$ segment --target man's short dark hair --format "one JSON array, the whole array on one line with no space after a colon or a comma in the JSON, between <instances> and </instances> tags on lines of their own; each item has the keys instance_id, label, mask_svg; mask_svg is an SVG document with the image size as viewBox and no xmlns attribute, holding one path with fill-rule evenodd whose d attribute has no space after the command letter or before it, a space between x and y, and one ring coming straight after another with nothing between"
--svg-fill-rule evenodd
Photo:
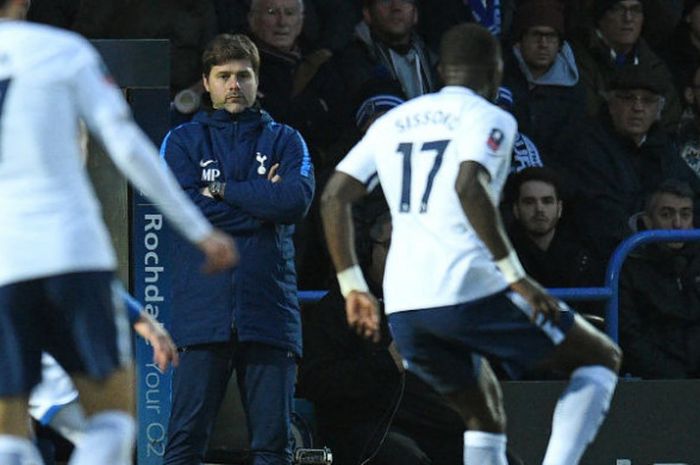
<instances>
[{"instance_id":1,"label":"man's short dark hair","mask_svg":"<svg viewBox=\"0 0 700 465\"><path fill-rule=\"evenodd\" d=\"M470 74L475 76L480 75L489 80L500 63L501 51L499 41L485 28L475 23L464 23L452 27L442 36L440 52L440 64L444 67L464 68Z\"/></svg>"},{"instance_id":2,"label":"man's short dark hair","mask_svg":"<svg viewBox=\"0 0 700 465\"><path fill-rule=\"evenodd\" d=\"M210 41L207 45L202 56L202 69L203 75L208 76L213 66L221 65L234 60L242 60L247 59L251 62L253 69L257 75L259 71L260 59L258 48L248 36L241 34L220 34Z\"/></svg>"},{"instance_id":3,"label":"man's short dark hair","mask_svg":"<svg viewBox=\"0 0 700 465\"><path fill-rule=\"evenodd\" d=\"M687 198L693 200L694 198L694 193L693 191L686 182L671 178L664 180L658 184L656 188L647 196L645 204L645 212L650 214L654 197L663 194L670 194L680 198Z\"/></svg>"},{"instance_id":4,"label":"man's short dark hair","mask_svg":"<svg viewBox=\"0 0 700 465\"><path fill-rule=\"evenodd\" d=\"M519 200L521 186L525 183L531 181L539 181L552 186L557 200L561 200L561 183L559 175L552 169L547 167L541 166L543 167L530 167L526 168L512 176L510 182L509 181L512 201L515 203Z\"/></svg>"}]
</instances>

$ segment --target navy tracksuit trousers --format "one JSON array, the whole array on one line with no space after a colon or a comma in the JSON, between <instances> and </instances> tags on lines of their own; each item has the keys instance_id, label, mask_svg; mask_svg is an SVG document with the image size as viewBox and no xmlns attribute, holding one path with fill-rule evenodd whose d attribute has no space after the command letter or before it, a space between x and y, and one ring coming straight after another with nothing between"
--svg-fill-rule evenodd
<instances>
[{"instance_id":1,"label":"navy tracksuit trousers","mask_svg":"<svg viewBox=\"0 0 700 465\"><path fill-rule=\"evenodd\" d=\"M230 378L235 369L249 432L252 465L291 465L291 417L296 369L296 356L287 350L259 343L241 343L233 341L229 343L205 344L186 347L180 352L180 365L174 370L171 414L168 427L168 440L165 451L163 465L198 465L202 463L210 435Z\"/></svg>"}]
</instances>

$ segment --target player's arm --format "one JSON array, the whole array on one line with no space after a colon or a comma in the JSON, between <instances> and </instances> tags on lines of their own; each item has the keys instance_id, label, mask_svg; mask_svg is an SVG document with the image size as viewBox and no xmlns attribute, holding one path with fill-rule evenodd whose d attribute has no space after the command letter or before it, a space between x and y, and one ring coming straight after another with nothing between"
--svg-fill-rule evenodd
<instances>
[{"instance_id":1,"label":"player's arm","mask_svg":"<svg viewBox=\"0 0 700 465\"><path fill-rule=\"evenodd\" d=\"M165 371L170 364L177 366L179 362L178 352L170 335L163 327L160 323L156 321L153 317L144 311L141 311L138 319L133 325L135 332L148 341L153 348L153 361L159 367L161 371Z\"/></svg>"},{"instance_id":2,"label":"player's arm","mask_svg":"<svg viewBox=\"0 0 700 465\"><path fill-rule=\"evenodd\" d=\"M84 60L77 68L72 88L80 114L92 134L100 140L117 166L133 184L155 203L181 234L198 246L206 256L204 271L213 272L228 268L237 262L238 256L233 240L225 233L215 230L183 192L172 174L159 159L158 151L133 120L124 98L102 68L101 61L93 49L87 46L86 54L75 60Z\"/></svg>"},{"instance_id":3,"label":"player's arm","mask_svg":"<svg viewBox=\"0 0 700 465\"><path fill-rule=\"evenodd\" d=\"M128 293L121 285L118 292L126 307L129 320L135 332L145 339L153 348L153 360L162 371L166 370L170 364L177 366L179 362L179 358L176 347L170 335L160 323L143 309L141 303Z\"/></svg>"},{"instance_id":4,"label":"player's arm","mask_svg":"<svg viewBox=\"0 0 700 465\"><path fill-rule=\"evenodd\" d=\"M371 294L358 263L355 251L354 229L351 210L353 203L367 194L365 185L353 177L340 171L336 171L329 180L321 198L321 213L328 250L336 269L341 291L346 300L346 311L349 325L365 337L378 341L380 336L379 327L379 309L377 301Z\"/></svg>"},{"instance_id":5,"label":"player's arm","mask_svg":"<svg viewBox=\"0 0 700 465\"><path fill-rule=\"evenodd\" d=\"M533 308L533 321L537 319L539 315L556 320L559 312L558 302L552 297L537 283L526 275L510 242L503 226L499 211L489 196L489 184L490 176L486 168L476 161L463 161L460 165L455 187L459 197L463 210L474 230L493 256L494 260L512 289L523 296Z\"/></svg>"}]
</instances>

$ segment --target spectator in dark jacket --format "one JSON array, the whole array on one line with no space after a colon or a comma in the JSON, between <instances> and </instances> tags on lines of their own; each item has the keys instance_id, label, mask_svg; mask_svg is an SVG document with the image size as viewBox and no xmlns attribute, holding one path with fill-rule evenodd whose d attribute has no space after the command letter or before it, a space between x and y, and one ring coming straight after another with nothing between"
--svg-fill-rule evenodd
<instances>
[{"instance_id":1,"label":"spectator in dark jacket","mask_svg":"<svg viewBox=\"0 0 700 465\"><path fill-rule=\"evenodd\" d=\"M509 179L509 187L513 194L513 214L515 221L509 232L512 242L527 273L543 285L549 287L581 287L602 285L602 265L580 238L571 229L560 223L563 211L563 203L560 193L558 177L552 169L542 168L527 168Z\"/></svg>"},{"instance_id":2,"label":"spectator in dark jacket","mask_svg":"<svg viewBox=\"0 0 700 465\"><path fill-rule=\"evenodd\" d=\"M695 185L696 192L700 192L700 185L695 174L679 156L678 151L669 134L656 124L664 105L663 90L664 83L660 82L643 65L623 67L612 79L608 99L607 112L602 114L593 123L583 127L583 134L576 134L567 148L568 152L558 155L563 160L567 160L566 183L574 188L577 202L575 215L583 231L591 236L598 249L598 256L608 258L617 245L629 231L627 223L629 217L642 209L645 196L665 177L677 177Z\"/></svg>"},{"instance_id":3,"label":"spectator in dark jacket","mask_svg":"<svg viewBox=\"0 0 700 465\"><path fill-rule=\"evenodd\" d=\"M240 264L235 270L204 279L198 277L199 259L190 247L179 243L174 247L172 295L172 335L181 353L180 362L173 379L173 399L164 464L199 465L202 461L210 433L231 373L235 369L247 420L253 464L290 465L290 420L297 358L301 356L301 327L292 241L293 226L308 210L314 190L313 168L304 140L294 128L276 122L256 105L258 81L259 55L253 42L245 36L219 35L209 44L203 55L203 83L210 96L213 110L196 114L194 121L173 129L164 140L161 153L183 188L211 222L235 237L240 253Z\"/></svg>"},{"instance_id":4,"label":"spectator in dark jacket","mask_svg":"<svg viewBox=\"0 0 700 465\"><path fill-rule=\"evenodd\" d=\"M304 20L304 2L300 0L253 0L248 15L248 25L261 56L259 99L260 105L275 119L300 131L309 144L315 164L319 167L323 166L327 146L338 135L340 123L336 117L343 94L340 77L327 62L333 53L327 49L308 51L302 49L299 40Z\"/></svg>"},{"instance_id":5,"label":"spectator in dark jacket","mask_svg":"<svg viewBox=\"0 0 700 465\"><path fill-rule=\"evenodd\" d=\"M574 44L574 50L583 83L587 90L587 113L592 116L597 115L604 104L606 93L615 70L623 66L644 66L645 72L651 74L661 86L661 94L666 101L661 116L661 125L668 129L674 129L680 117L681 107L671 74L665 63L655 54L640 35L645 19L644 5L641 0L594 0L593 7L595 26L588 31L588 36L581 42Z\"/></svg>"},{"instance_id":6,"label":"spectator in dark jacket","mask_svg":"<svg viewBox=\"0 0 700 465\"><path fill-rule=\"evenodd\" d=\"M378 79L397 80L400 84L404 95L409 99L438 89L438 81L436 69L436 57L428 48L415 31L418 18L417 7L414 0L363 0L363 20L355 27L355 39L339 57L337 64L347 86L349 102L357 101L360 91L367 81Z\"/></svg>"},{"instance_id":7,"label":"spectator in dark jacket","mask_svg":"<svg viewBox=\"0 0 700 465\"><path fill-rule=\"evenodd\" d=\"M633 251L623 267L620 286L620 341L625 354L622 371L645 378L700 378L700 247L697 242L684 243L672 242L668 243L653 243ZM693 193L687 185L670 179L661 184L648 199L642 218L647 229L684 230L693 228Z\"/></svg>"},{"instance_id":8,"label":"spectator in dark jacket","mask_svg":"<svg viewBox=\"0 0 700 465\"><path fill-rule=\"evenodd\" d=\"M557 137L562 134L561 128L571 126L583 117L585 113L586 91L579 79L579 73L572 49L565 38L563 5L556 0L531 0L518 7L513 32L514 45L506 56L503 85L512 90L514 103L512 112L518 122L519 130L531 137L538 148L545 156L552 153Z\"/></svg>"}]
</instances>

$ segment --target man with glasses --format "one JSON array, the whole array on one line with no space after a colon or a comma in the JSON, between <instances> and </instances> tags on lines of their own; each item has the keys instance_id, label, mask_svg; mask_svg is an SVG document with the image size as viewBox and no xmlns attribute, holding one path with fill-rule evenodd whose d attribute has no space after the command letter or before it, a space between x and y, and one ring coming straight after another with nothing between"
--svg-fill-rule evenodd
<instances>
[{"instance_id":1,"label":"man with glasses","mask_svg":"<svg viewBox=\"0 0 700 465\"><path fill-rule=\"evenodd\" d=\"M646 66L625 66L612 77L607 98L607 112L601 112L594 123L586 126L576 140L571 142L568 152L569 181L577 190L578 209L576 215L581 222L581 231L592 236L602 258L609 258L614 248L629 233L628 218L643 208L643 199L663 178L672 177L687 180L697 177L681 158L669 134L657 124L663 111L665 103L663 92L665 82L660 82Z\"/></svg>"},{"instance_id":2,"label":"man with glasses","mask_svg":"<svg viewBox=\"0 0 700 465\"><path fill-rule=\"evenodd\" d=\"M582 81L587 90L587 113L593 117L598 114L605 102L603 95L609 88L610 79L617 69L625 65L634 66L644 65L648 72L652 74L655 80L663 84L661 91L666 100L661 117L661 124L667 128L675 126L680 118L680 103L674 87L671 74L667 66L651 49L641 35L645 19L644 4L639 0L595 0L593 4L594 27L588 33L586 39L574 46Z\"/></svg>"},{"instance_id":3,"label":"man with glasses","mask_svg":"<svg viewBox=\"0 0 700 465\"><path fill-rule=\"evenodd\" d=\"M513 30L514 45L506 58L504 76L504 85L512 91L514 104L512 112L518 122L519 130L531 137L541 152L546 155L552 153L552 146L562 127L567 127L583 116L585 105L585 90L580 81L578 69L573 52L568 42L563 39L565 33L563 4L555 0L533 0L519 6Z\"/></svg>"},{"instance_id":4,"label":"man with glasses","mask_svg":"<svg viewBox=\"0 0 700 465\"><path fill-rule=\"evenodd\" d=\"M261 61L259 80L259 103L276 120L298 129L309 144L315 162L319 162L325 146L332 141L330 136L338 132L333 119L334 110L338 107L343 92L338 74L326 63L333 56L329 49L305 50L299 42L304 20L304 2L300 0L253 0L248 15L248 24L251 35L260 53Z\"/></svg>"}]
</instances>

